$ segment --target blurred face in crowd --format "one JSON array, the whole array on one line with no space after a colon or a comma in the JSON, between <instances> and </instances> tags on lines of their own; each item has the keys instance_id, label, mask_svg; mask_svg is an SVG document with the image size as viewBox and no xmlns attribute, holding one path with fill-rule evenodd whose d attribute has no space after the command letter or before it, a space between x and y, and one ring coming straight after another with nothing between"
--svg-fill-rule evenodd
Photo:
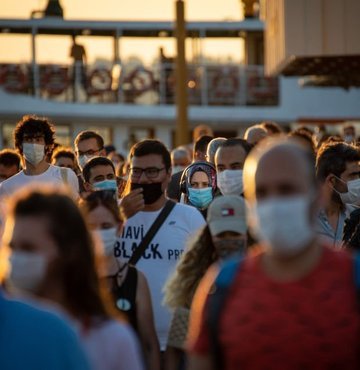
<instances>
[{"instance_id":1,"label":"blurred face in crowd","mask_svg":"<svg viewBox=\"0 0 360 370\"><path fill-rule=\"evenodd\" d=\"M310 191L308 171L304 162L294 154L283 152L279 150L266 155L259 161L256 173L254 186L251 193L251 201L259 201L274 197L287 197L299 195L306 195Z\"/></svg>"},{"instance_id":2,"label":"blurred face in crowd","mask_svg":"<svg viewBox=\"0 0 360 370\"><path fill-rule=\"evenodd\" d=\"M245 194L249 203L250 211L249 224L254 234L268 247L272 254L278 258L293 258L297 256L310 246L314 237L313 225L317 211L317 190L315 186L310 163L306 158L303 150L292 144L281 144L266 151L257 158L251 154L244 167Z\"/></svg>"},{"instance_id":3,"label":"blurred face in crowd","mask_svg":"<svg viewBox=\"0 0 360 370\"><path fill-rule=\"evenodd\" d=\"M215 158L215 163L216 169L218 173L227 170L238 170L243 169L246 156L246 153L242 146L236 145L237 146L225 147L221 147L216 151Z\"/></svg>"},{"instance_id":4,"label":"blurred face in crowd","mask_svg":"<svg viewBox=\"0 0 360 370\"><path fill-rule=\"evenodd\" d=\"M58 247L53 237L49 231L48 221L44 217L34 216L19 216L12 220L7 222L4 237L5 244L11 248L12 253L10 260L13 267L10 275L10 279L15 285L19 289L32 292L39 292L41 288L44 284L49 283L48 279L54 272L54 263L58 256Z\"/></svg>"},{"instance_id":5,"label":"blurred face in crowd","mask_svg":"<svg viewBox=\"0 0 360 370\"><path fill-rule=\"evenodd\" d=\"M225 258L235 253L240 252L244 252L246 248L247 244L247 238L246 234L243 234L232 231L225 231L216 235L212 235L212 238L217 255L221 258Z\"/></svg>"},{"instance_id":6,"label":"blurred face in crowd","mask_svg":"<svg viewBox=\"0 0 360 370\"><path fill-rule=\"evenodd\" d=\"M59 156L55 161L53 164L60 167L64 167L69 168L73 170L75 170L76 164L75 166L74 160L68 157L63 157Z\"/></svg>"},{"instance_id":7,"label":"blurred face in crowd","mask_svg":"<svg viewBox=\"0 0 360 370\"><path fill-rule=\"evenodd\" d=\"M10 166L6 166L2 164L0 164L0 182L4 181L5 180L18 173L19 171L18 166L16 165Z\"/></svg>"}]
</instances>

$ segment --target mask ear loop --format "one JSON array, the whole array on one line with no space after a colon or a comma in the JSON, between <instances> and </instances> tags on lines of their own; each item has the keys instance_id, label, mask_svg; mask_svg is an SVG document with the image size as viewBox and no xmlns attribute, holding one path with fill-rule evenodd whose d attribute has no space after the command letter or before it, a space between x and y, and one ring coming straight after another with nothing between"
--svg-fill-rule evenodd
<instances>
[{"instance_id":1,"label":"mask ear loop","mask_svg":"<svg viewBox=\"0 0 360 370\"><path fill-rule=\"evenodd\" d=\"M359 210L360 206L357 205L352 203L346 203L346 205L351 206ZM338 195L349 193L349 188L347 192L343 193L342 193L335 189L335 187L331 187L333 191L334 190ZM346 182L337 176L335 175L333 175L334 177L342 182L347 185L347 182Z\"/></svg>"}]
</instances>

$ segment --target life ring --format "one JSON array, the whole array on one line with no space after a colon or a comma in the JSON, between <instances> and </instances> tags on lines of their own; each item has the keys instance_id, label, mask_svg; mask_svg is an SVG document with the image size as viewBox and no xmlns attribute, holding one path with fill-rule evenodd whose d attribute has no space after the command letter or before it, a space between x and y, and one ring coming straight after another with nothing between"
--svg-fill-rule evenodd
<instances>
[{"instance_id":1,"label":"life ring","mask_svg":"<svg viewBox=\"0 0 360 370\"><path fill-rule=\"evenodd\" d=\"M92 95L102 94L103 93L111 91L112 81L112 77L111 73L107 68L103 67L99 67L99 68L94 69L90 74L87 79L87 92Z\"/></svg>"},{"instance_id":2,"label":"life ring","mask_svg":"<svg viewBox=\"0 0 360 370\"><path fill-rule=\"evenodd\" d=\"M69 85L68 68L54 65L46 66L40 73L41 78L40 79L40 87L44 90L50 95L59 95L63 93L67 89Z\"/></svg>"},{"instance_id":3,"label":"life ring","mask_svg":"<svg viewBox=\"0 0 360 370\"><path fill-rule=\"evenodd\" d=\"M128 90L133 96L137 97L148 91L153 91L155 86L154 81L154 77L152 71L146 69L142 67L138 67L131 72L124 80L124 85L127 86L126 90Z\"/></svg>"},{"instance_id":4,"label":"life ring","mask_svg":"<svg viewBox=\"0 0 360 370\"><path fill-rule=\"evenodd\" d=\"M248 78L248 95L253 97L256 99L263 99L276 98L278 91L278 84L277 79L272 77L258 76L253 76Z\"/></svg>"},{"instance_id":5,"label":"life ring","mask_svg":"<svg viewBox=\"0 0 360 370\"><path fill-rule=\"evenodd\" d=\"M26 73L25 74L20 65L12 64L4 64L0 66L0 85L3 85L5 90L9 92L26 92L28 85L28 77Z\"/></svg>"},{"instance_id":6,"label":"life ring","mask_svg":"<svg viewBox=\"0 0 360 370\"><path fill-rule=\"evenodd\" d=\"M224 99L235 98L238 93L239 89L239 80L237 70L224 68L224 69L217 71L211 81L211 88L213 91L213 95L217 98Z\"/></svg>"}]
</instances>

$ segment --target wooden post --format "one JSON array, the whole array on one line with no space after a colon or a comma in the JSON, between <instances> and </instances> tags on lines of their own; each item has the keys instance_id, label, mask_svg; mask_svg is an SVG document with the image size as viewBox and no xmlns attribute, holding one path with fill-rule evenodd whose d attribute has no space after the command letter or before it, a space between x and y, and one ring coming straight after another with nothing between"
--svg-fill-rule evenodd
<instances>
[{"instance_id":1,"label":"wooden post","mask_svg":"<svg viewBox=\"0 0 360 370\"><path fill-rule=\"evenodd\" d=\"M176 0L176 29L175 31L177 47L176 66L176 110L177 114L176 123L176 146L188 144L189 139L188 125L187 108L187 73L185 53L185 46L186 32L185 28L184 5L183 0Z\"/></svg>"}]
</instances>

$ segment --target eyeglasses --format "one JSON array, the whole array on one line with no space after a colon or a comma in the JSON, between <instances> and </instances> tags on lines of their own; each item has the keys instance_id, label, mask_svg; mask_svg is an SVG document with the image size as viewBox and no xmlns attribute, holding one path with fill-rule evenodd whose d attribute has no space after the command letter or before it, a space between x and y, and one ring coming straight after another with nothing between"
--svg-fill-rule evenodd
<instances>
[{"instance_id":1,"label":"eyeglasses","mask_svg":"<svg viewBox=\"0 0 360 370\"><path fill-rule=\"evenodd\" d=\"M155 178L159 175L160 171L164 170L165 168L166 167L160 168L153 167L143 168L134 167L130 168L130 175L135 178L140 178L143 172L144 172L146 177L150 179Z\"/></svg>"},{"instance_id":2,"label":"eyeglasses","mask_svg":"<svg viewBox=\"0 0 360 370\"><path fill-rule=\"evenodd\" d=\"M87 151L77 151L77 155L80 156L86 155L87 156L93 156L102 150L102 148L101 148L97 150L93 150L91 149Z\"/></svg>"}]
</instances>

